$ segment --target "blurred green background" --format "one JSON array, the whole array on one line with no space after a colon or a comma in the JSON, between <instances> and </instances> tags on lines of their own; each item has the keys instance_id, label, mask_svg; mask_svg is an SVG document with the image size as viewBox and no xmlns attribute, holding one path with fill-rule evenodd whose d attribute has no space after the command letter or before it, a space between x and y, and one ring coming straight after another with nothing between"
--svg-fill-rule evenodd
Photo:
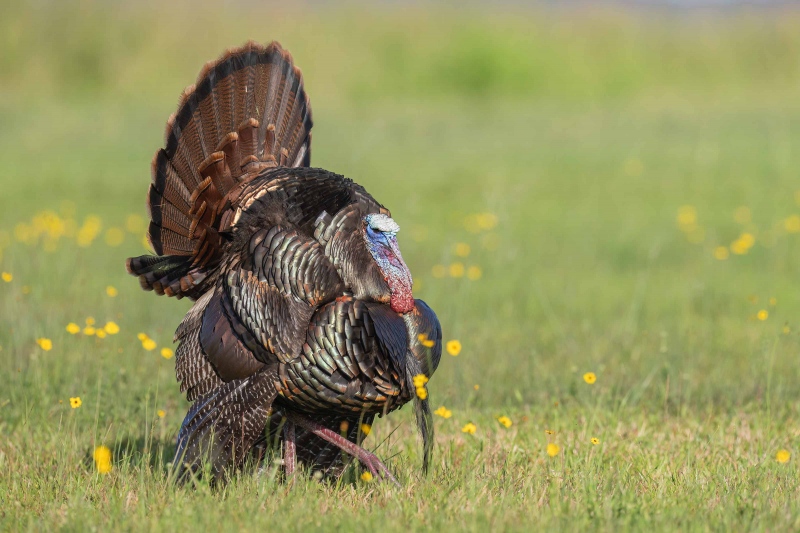
<instances>
[{"instance_id":1,"label":"blurred green background","mask_svg":"<svg viewBox=\"0 0 800 533\"><path fill-rule=\"evenodd\" d=\"M33 419L42 427L72 414L63 402L80 393L92 435L71 434L76 448L148 434L153 409L165 408L167 423L157 428L164 444L171 441L186 408L174 379L172 362L142 348L135 334L145 332L164 348L190 303L144 294L124 270L125 257L141 254L150 159L163 142L164 125L183 87L193 82L203 63L248 40L280 40L303 71L315 118L312 164L354 178L390 209L401 226L400 246L415 278L415 293L437 310L447 339L460 339L464 349L457 358L446 355L430 386L433 402L454 409L453 419L440 421L440 435L456 435L466 421L512 413L516 430L542 438L545 427L576 428L588 418L604 421L607 439L633 416L659 414L661 424L748 413L764 426L753 452L758 459L797 445L800 301L796 288L800 251L800 152L800 11L791 7L711 9L641 8L619 5L536 5L318 3L294 6L244 2L123 3L86 1L7 5L0 22L0 269L14 278L0 285L0 361L7 370L0 380L0 423L19 446L35 446L24 429ZM84 326L86 317L119 323L120 334L103 339L64 331L69 321ZM589 398L581 376L590 370L598 375ZM58 430L41 430L40 441L61 439ZM54 347L45 353L34 341L50 338Z\"/></svg>"}]
</instances>

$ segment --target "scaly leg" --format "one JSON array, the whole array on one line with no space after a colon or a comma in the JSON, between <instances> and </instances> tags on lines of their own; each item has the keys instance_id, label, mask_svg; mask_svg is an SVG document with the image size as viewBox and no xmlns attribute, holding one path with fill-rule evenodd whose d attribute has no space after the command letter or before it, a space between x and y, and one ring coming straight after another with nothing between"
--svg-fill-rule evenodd
<instances>
[{"instance_id":1,"label":"scaly leg","mask_svg":"<svg viewBox=\"0 0 800 533\"><path fill-rule=\"evenodd\" d=\"M287 478L291 477L294 475L296 463L296 449L295 426L295 421L287 419L284 425L283 431L284 433L284 465Z\"/></svg>"},{"instance_id":2,"label":"scaly leg","mask_svg":"<svg viewBox=\"0 0 800 533\"><path fill-rule=\"evenodd\" d=\"M374 476L387 479L393 483L399 488L401 485L379 458L372 453L351 442L337 433L321 425L295 413L287 413L287 423L292 422L306 429L321 438L335 445L345 452L357 458L370 472Z\"/></svg>"}]
</instances>

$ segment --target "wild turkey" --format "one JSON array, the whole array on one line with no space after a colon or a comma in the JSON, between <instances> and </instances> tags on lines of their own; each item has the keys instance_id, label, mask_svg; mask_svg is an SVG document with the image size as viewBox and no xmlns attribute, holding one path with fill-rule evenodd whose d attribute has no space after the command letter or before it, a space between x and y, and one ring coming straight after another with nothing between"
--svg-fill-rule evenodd
<instances>
[{"instance_id":1,"label":"wild turkey","mask_svg":"<svg viewBox=\"0 0 800 533\"><path fill-rule=\"evenodd\" d=\"M361 425L413 401L424 448L423 469L427 469L432 444L433 426L426 393L417 393L437 367L441 353L441 327L432 309L412 296L412 279L395 239L399 227L387 210L355 182L326 170L309 168L312 119L300 71L276 41L265 47L251 42L204 66L196 84L184 90L177 113L168 119L165 146L154 155L148 201L151 220L148 236L156 255L130 258L126 266L146 290L196 301L177 329L176 374L182 390L193 404L180 429L176 459L182 477L197 470L204 458L210 461L215 478L240 465L253 448L273 437L283 445L287 473L293 473L296 458L315 469L334 474L342 469L340 449L358 458L374 475L396 480L376 457L359 446Z\"/></svg>"}]
</instances>

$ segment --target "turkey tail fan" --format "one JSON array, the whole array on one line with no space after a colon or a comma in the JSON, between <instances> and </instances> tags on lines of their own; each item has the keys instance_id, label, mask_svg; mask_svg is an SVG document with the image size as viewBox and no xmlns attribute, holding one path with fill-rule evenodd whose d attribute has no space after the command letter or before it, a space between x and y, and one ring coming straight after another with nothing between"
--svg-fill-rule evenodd
<instances>
[{"instance_id":1,"label":"turkey tail fan","mask_svg":"<svg viewBox=\"0 0 800 533\"><path fill-rule=\"evenodd\" d=\"M279 166L299 167L309 165L312 121L310 103L303 86L302 74L294 64L291 55L276 42L264 46L250 41L242 47L230 50L203 68L195 84L186 88L181 97L178 110L168 121L165 136L165 147L156 153L152 163L152 181L148 196L148 204L151 220L148 237L155 253L160 256L190 257L194 272L191 277L177 269L172 273L160 273L170 281L170 290L156 291L171 296L202 294L196 288L197 278L214 278L230 216L223 216L230 211L237 194L227 195L262 169Z\"/></svg>"},{"instance_id":2,"label":"turkey tail fan","mask_svg":"<svg viewBox=\"0 0 800 533\"><path fill-rule=\"evenodd\" d=\"M231 470L241 465L253 445L263 434L276 394L277 369L269 368L245 379L231 381L222 385L207 395L197 399L186 416L179 432L177 449L173 465L177 472L176 479L182 483L200 471L204 462L209 463L214 481L221 478Z\"/></svg>"}]
</instances>

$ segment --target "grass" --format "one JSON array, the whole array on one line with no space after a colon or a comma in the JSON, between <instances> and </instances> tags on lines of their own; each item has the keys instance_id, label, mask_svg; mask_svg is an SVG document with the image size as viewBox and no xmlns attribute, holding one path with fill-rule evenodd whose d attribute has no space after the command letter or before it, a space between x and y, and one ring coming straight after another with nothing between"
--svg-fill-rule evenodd
<instances>
[{"instance_id":1,"label":"grass","mask_svg":"<svg viewBox=\"0 0 800 533\"><path fill-rule=\"evenodd\" d=\"M415 7L365 11L357 7L292 10L236 4L221 12L155 4L137 8L91 3L14 8L2 19L0 127L0 270L14 276L0 285L0 530L163 530L179 528L326 530L410 529L791 530L800 528L798 455L800 297L796 289L800 247L789 217L800 212L796 202L800 107L800 12L737 12L715 17L601 10L589 12L508 9L503 14ZM391 208L400 225L402 251L415 277L415 293L437 310L447 339L459 339L464 349L457 357L446 355L429 388L434 404L452 409L451 419L437 418L437 447L432 474L420 475L420 450L407 409L378 422L369 440L402 480L404 489L361 482L329 486L305 478L286 486L271 469L238 477L222 491L175 488L166 479L176 432L187 407L174 380L173 361L159 356L190 303L144 294L124 271L124 258L142 253L141 231L129 215L143 216L149 164L180 90L193 80L202 63L248 38L282 40L304 70L315 113L314 164L353 177ZM69 231L54 243L24 235L38 214L56 212ZM118 323L121 332L104 338L66 333L69 321L83 326L87 317ZM73 233L92 214L103 224L90 246L80 248ZM113 449L113 472L95 473L90 454L101 443ZM744 254L716 260L715 249L736 242L744 232L756 240ZM481 268L480 280L448 275L456 262ZM496 228L475 228L476 214L495 214ZM697 221L677 225L680 208L693 205ZM122 228L123 242L107 244L108 228ZM143 331L159 346L147 352L136 337ZM467 258L455 255L458 242L471 246ZM775 460L781 448L793 454L786 464ZM46 352L35 341L49 337L54 347ZM474 436L461 432L468 421L478 426ZM507 430L496 421L503 414L514 422ZM581 379L590 370L598 376L593 386ZM560 447L552 459L545 450L551 441ZM83 405L71 410L68 398L78 396Z\"/></svg>"}]
</instances>

